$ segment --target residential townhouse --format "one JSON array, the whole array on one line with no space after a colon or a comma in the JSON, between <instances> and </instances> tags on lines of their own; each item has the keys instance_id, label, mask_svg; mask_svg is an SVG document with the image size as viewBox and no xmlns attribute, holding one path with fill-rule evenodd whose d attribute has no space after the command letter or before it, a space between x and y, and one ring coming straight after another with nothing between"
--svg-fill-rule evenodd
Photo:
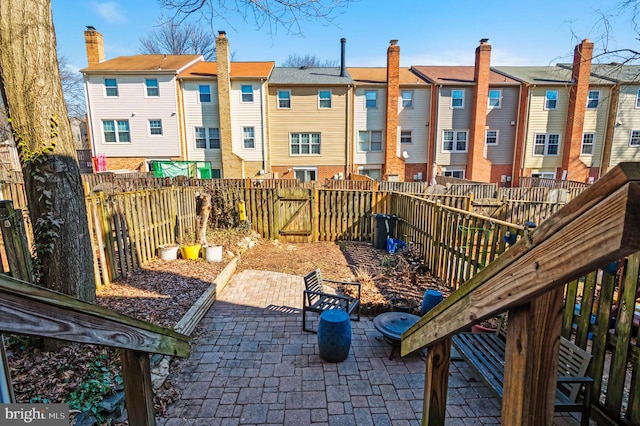
<instances>
[{"instance_id":1,"label":"residential townhouse","mask_svg":"<svg viewBox=\"0 0 640 426\"><path fill-rule=\"evenodd\" d=\"M353 160L352 172L366 175L379 180L424 180L427 175L429 137L428 126L430 111L430 85L406 67L400 67L400 50L396 40L391 40L387 53L387 67L371 67L367 68L349 67L348 71L354 81L353 122Z\"/></svg>"},{"instance_id":2,"label":"residential townhouse","mask_svg":"<svg viewBox=\"0 0 640 426\"><path fill-rule=\"evenodd\" d=\"M274 67L268 82L268 141L271 170L282 178L296 178L302 181L320 180L347 176L350 163L350 126L349 115L353 86L353 81L342 63L339 68L306 68Z\"/></svg>"},{"instance_id":3,"label":"residential townhouse","mask_svg":"<svg viewBox=\"0 0 640 426\"><path fill-rule=\"evenodd\" d=\"M182 71L178 76L181 107L182 134L180 139L183 147L181 157L190 161L205 161L210 164L212 177L240 178L249 176L264 175L269 168L267 155L266 134L267 130L266 107L267 80L274 66L274 62L229 62L228 43L225 35L222 31L217 39L217 62L200 62Z\"/></svg>"},{"instance_id":4,"label":"residential townhouse","mask_svg":"<svg viewBox=\"0 0 640 426\"><path fill-rule=\"evenodd\" d=\"M181 159L178 98L176 87L178 74L190 66L204 59L198 55L139 55L115 58L107 61L104 57L104 47L102 35L94 29L88 29L85 33L88 62L88 67L81 70L83 74L88 115L87 126L91 141L90 145L94 156L105 155L108 159L109 169L148 170L148 163L155 160Z\"/></svg>"},{"instance_id":5,"label":"residential townhouse","mask_svg":"<svg viewBox=\"0 0 640 426\"><path fill-rule=\"evenodd\" d=\"M613 63L611 64L593 64L591 70L592 75L609 80L614 83L610 93L608 120L605 139L606 143L602 150L601 169L601 175L621 162L640 161L640 65L624 65Z\"/></svg>"},{"instance_id":6,"label":"residential townhouse","mask_svg":"<svg viewBox=\"0 0 640 426\"><path fill-rule=\"evenodd\" d=\"M275 68L273 62L229 62L229 44L223 31L217 38L218 60L211 64L196 56L140 55L104 61L100 38L88 31L85 35L90 66L82 71L85 75L93 153L109 156L109 168L144 169L148 162L159 159L206 161L213 177L249 177L265 175L306 180L347 177L352 173L366 174L379 180L430 180L434 163L441 174L481 181L517 184L518 176L542 176L587 181L595 179L619 161L636 160L640 136L636 122L640 84L633 68L595 65L591 70L592 45L587 39L577 46L573 63L547 67L490 67L491 47L484 38L477 47L475 66L425 66L399 67L400 49L395 39L387 49L387 67L370 68L345 67L345 39L342 40L342 62L339 68ZM153 97L156 80L162 103ZM160 120L163 134L157 134Z\"/></svg>"}]
</instances>

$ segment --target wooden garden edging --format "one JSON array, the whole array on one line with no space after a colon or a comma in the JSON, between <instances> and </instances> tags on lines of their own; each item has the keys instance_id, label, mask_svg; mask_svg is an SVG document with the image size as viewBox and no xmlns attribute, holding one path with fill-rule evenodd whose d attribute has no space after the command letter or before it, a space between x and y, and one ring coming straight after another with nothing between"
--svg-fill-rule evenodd
<instances>
[{"instance_id":1,"label":"wooden garden edging","mask_svg":"<svg viewBox=\"0 0 640 426\"><path fill-rule=\"evenodd\" d=\"M405 355L424 347L428 347L423 416L423 424L444 425L450 350L450 339L453 334L472 324L509 309L509 321L505 366L505 383L502 410L502 424L532 425L551 424L553 416L553 399L562 310L562 285L585 273L640 250L640 164L624 163L614 168L603 178L530 233L423 317L402 335L401 354Z\"/></svg>"},{"instance_id":2,"label":"wooden garden edging","mask_svg":"<svg viewBox=\"0 0 640 426\"><path fill-rule=\"evenodd\" d=\"M111 310L6 276L0 274L0 333L11 333L59 339L74 342L107 346L121 349L120 353L129 423L135 426L155 425L153 393L151 382L149 352L174 356L187 357L190 352L189 338L177 332L149 323L131 318Z\"/></svg>"}]
</instances>

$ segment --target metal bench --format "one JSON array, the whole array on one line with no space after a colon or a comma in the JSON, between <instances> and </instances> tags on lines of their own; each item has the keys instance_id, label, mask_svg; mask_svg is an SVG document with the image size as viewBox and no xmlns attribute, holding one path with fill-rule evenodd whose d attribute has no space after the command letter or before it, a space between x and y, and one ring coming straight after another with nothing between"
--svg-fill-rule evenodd
<instances>
[{"instance_id":1,"label":"metal bench","mask_svg":"<svg viewBox=\"0 0 640 426\"><path fill-rule=\"evenodd\" d=\"M356 321L360 321L360 300L361 290L360 283L339 281L323 279L319 269L317 269L304 277L305 287L303 298L303 308L302 312L303 318L302 331L317 333L317 330L308 329L306 324L307 316L307 312L313 312L319 314L326 310L333 309L340 309L346 311L350 317L356 315ZM341 285L357 287L357 297L333 294L325 291L323 282L335 283Z\"/></svg>"},{"instance_id":2,"label":"metal bench","mask_svg":"<svg viewBox=\"0 0 640 426\"><path fill-rule=\"evenodd\" d=\"M555 411L566 412L581 412L581 426L589 426L591 398L593 379L587 376L586 372L592 355L561 336L558 362L558 376L557 381L558 389L556 393ZM506 314L501 320L495 333L459 333L453 337L452 344L459 354L484 382L501 399L503 395L503 388L505 361L506 333ZM581 386L585 386L581 402L577 400Z\"/></svg>"}]
</instances>

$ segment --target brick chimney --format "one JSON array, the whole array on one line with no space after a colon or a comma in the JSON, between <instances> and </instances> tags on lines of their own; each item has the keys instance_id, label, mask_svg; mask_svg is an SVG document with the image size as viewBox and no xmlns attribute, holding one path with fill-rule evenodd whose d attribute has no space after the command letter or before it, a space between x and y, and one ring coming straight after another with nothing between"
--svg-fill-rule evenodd
<instances>
[{"instance_id":1,"label":"brick chimney","mask_svg":"<svg viewBox=\"0 0 640 426\"><path fill-rule=\"evenodd\" d=\"M398 110L399 88L400 48L397 44L397 40L391 40L387 53L387 82L386 105L385 155L385 162L383 172L385 179L392 175L398 175L398 181L404 181L405 167L404 160L398 157Z\"/></svg>"},{"instance_id":2,"label":"brick chimney","mask_svg":"<svg viewBox=\"0 0 640 426\"><path fill-rule=\"evenodd\" d=\"M224 178L244 178L242 159L233 153L232 135L231 108L230 94L231 90L230 75L230 63L229 44L225 31L219 31L219 35L216 39L217 84L219 108L221 151Z\"/></svg>"},{"instance_id":3,"label":"brick chimney","mask_svg":"<svg viewBox=\"0 0 640 426\"><path fill-rule=\"evenodd\" d=\"M84 32L85 41L88 63L89 66L98 64L105 60L104 47L103 37L101 33L91 26L87 26L87 28Z\"/></svg>"},{"instance_id":4,"label":"brick chimney","mask_svg":"<svg viewBox=\"0 0 640 426\"><path fill-rule=\"evenodd\" d=\"M487 43L489 39L480 39L480 45L476 48L475 57L473 99L471 115L471 126L469 138L467 174L467 179L483 182L490 182L491 174L491 163L485 156L485 140L488 97L490 74L490 68L491 46Z\"/></svg>"},{"instance_id":5,"label":"brick chimney","mask_svg":"<svg viewBox=\"0 0 640 426\"><path fill-rule=\"evenodd\" d=\"M580 44L575 47L573 64L572 69L572 84L569 94L569 100L562 156L562 171L567 170L567 179L587 182L589 175L589 169L580 159L583 131L585 113L589 89L589 81L594 44L585 38Z\"/></svg>"}]
</instances>

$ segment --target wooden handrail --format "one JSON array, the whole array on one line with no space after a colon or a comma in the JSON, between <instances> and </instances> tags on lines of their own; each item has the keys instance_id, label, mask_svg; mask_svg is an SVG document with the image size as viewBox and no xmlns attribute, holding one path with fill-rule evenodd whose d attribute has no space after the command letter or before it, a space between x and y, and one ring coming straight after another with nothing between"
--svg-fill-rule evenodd
<instances>
[{"instance_id":1,"label":"wooden handrail","mask_svg":"<svg viewBox=\"0 0 640 426\"><path fill-rule=\"evenodd\" d=\"M0 275L0 333L12 333L60 339L75 342L93 344L167 355L185 357L190 354L189 337L172 330L126 316L103 307L85 302L8 276Z\"/></svg>"}]
</instances>

